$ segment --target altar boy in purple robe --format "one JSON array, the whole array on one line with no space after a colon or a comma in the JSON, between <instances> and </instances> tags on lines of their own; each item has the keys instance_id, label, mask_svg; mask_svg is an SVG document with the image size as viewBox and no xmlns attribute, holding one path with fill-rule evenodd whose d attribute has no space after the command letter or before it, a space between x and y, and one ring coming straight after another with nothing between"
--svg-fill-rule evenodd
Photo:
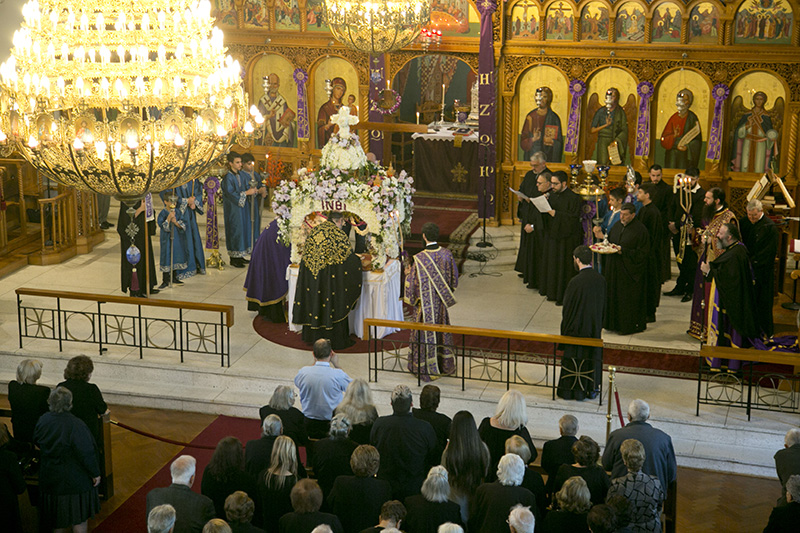
<instances>
[{"instance_id":1,"label":"altar boy in purple robe","mask_svg":"<svg viewBox=\"0 0 800 533\"><path fill-rule=\"evenodd\" d=\"M449 316L447 309L456 303L453 293L458 284L458 272L457 265L450 251L438 245L439 228L436 224L429 222L422 226L422 235L427 247L414 256L413 263L407 271L405 286L405 302L415 307L416 321L427 324L450 325ZM426 382L444 375L453 374L456 370L456 362L452 334L426 331L412 331L408 369Z\"/></svg>"}]
</instances>

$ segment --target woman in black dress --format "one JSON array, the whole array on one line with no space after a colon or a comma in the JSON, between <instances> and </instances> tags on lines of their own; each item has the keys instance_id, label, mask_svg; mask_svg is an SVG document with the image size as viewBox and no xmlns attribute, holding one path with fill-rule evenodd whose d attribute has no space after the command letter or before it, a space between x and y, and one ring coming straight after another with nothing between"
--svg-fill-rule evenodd
<instances>
[{"instance_id":1,"label":"woman in black dress","mask_svg":"<svg viewBox=\"0 0 800 533\"><path fill-rule=\"evenodd\" d=\"M49 395L49 411L40 418L34 431L34 441L41 451L41 465L39 473L40 504L39 509L42 529L53 529L70 530L74 533L84 533L88 530L87 521L99 511L100 505L97 488L100 482L100 471L93 438L85 423L71 413L72 397L70 390L59 386Z\"/></svg>"},{"instance_id":2,"label":"woman in black dress","mask_svg":"<svg viewBox=\"0 0 800 533\"><path fill-rule=\"evenodd\" d=\"M255 514L255 504L252 498L246 493L242 491L235 491L226 498L224 507L226 520L230 527L232 533L264 533L264 530L253 526L251 522Z\"/></svg>"},{"instance_id":3,"label":"woman in black dress","mask_svg":"<svg viewBox=\"0 0 800 533\"><path fill-rule=\"evenodd\" d=\"M556 476L553 488L554 493L558 492L566 480L574 476L579 476L584 479L590 491L592 504L597 505L605 502L607 492L611 485L611 481L603 468L598 464L600 455L599 446L592 438L584 435L572 445L572 452L576 460L575 464L560 466Z\"/></svg>"},{"instance_id":4,"label":"woman in black dress","mask_svg":"<svg viewBox=\"0 0 800 533\"><path fill-rule=\"evenodd\" d=\"M290 496L292 489L299 479L296 447L293 440L282 434L276 440L272 450L270 467L260 473L257 480L259 496L262 503L262 514L263 518L262 525L268 533L277 533L279 519L284 515L292 511L292 506Z\"/></svg>"},{"instance_id":5,"label":"woman in black dress","mask_svg":"<svg viewBox=\"0 0 800 533\"><path fill-rule=\"evenodd\" d=\"M25 359L18 365L16 373L17 381L10 381L8 385L8 397L12 413L11 421L15 440L19 443L31 444L33 439L33 431L40 417L48 411L48 398L51 390L47 387L35 384L41 376L43 365L39 360Z\"/></svg>"},{"instance_id":6,"label":"woman in black dress","mask_svg":"<svg viewBox=\"0 0 800 533\"><path fill-rule=\"evenodd\" d=\"M349 420L342 414L336 414L330 422L329 437L318 441L313 445L310 461L316 478L323 493L324 498L329 495L335 480L339 476L349 476L353 474L350 463L351 457L358 444L349 437L351 426Z\"/></svg>"},{"instance_id":7,"label":"woman in black dress","mask_svg":"<svg viewBox=\"0 0 800 533\"><path fill-rule=\"evenodd\" d=\"M479 427L479 433L481 438L486 444L490 451L491 461L486 481L493 481L498 478L496 472L499 460L505 454L505 444L508 438L514 435L519 435L527 442L531 453L531 461L535 461L538 455L527 428L528 419L525 399L519 391L509 390L503 395L498 403L494 416L484 418Z\"/></svg>"},{"instance_id":8,"label":"woman in black dress","mask_svg":"<svg viewBox=\"0 0 800 533\"><path fill-rule=\"evenodd\" d=\"M271 414L275 414L281 419L283 430L283 434L289 437L295 442L296 446L301 447L307 445L307 436L305 428L304 416L301 411L293 406L296 396L294 390L291 386L283 385L279 385L274 391L270 399L269 404L261 407L259 412L262 425L265 418Z\"/></svg>"},{"instance_id":9,"label":"woman in black dress","mask_svg":"<svg viewBox=\"0 0 800 533\"><path fill-rule=\"evenodd\" d=\"M93 436L102 455L101 436L101 421L99 417L107 411L107 406L98 387L94 384L89 383L94 369L92 361L88 356L82 355L70 359L64 372L65 381L61 382L57 386L68 388L72 394L72 414L76 416L86 424Z\"/></svg>"},{"instance_id":10,"label":"woman in black dress","mask_svg":"<svg viewBox=\"0 0 800 533\"><path fill-rule=\"evenodd\" d=\"M328 525L333 533L345 533L338 517L330 513L320 512L323 496L319 486L315 480L304 479L297 482L291 491L291 503L294 511L284 515L279 522L279 533L293 533L310 532L320 525Z\"/></svg>"},{"instance_id":11,"label":"woman in black dress","mask_svg":"<svg viewBox=\"0 0 800 533\"><path fill-rule=\"evenodd\" d=\"M351 456L350 463L354 476L341 475L336 478L326 502L330 511L339 517L345 531L359 532L375 523L375 517L380 515L381 509L384 503L391 500L391 486L389 482L375 477L380 465L380 455L377 449L370 445L359 445Z\"/></svg>"},{"instance_id":12,"label":"woman in black dress","mask_svg":"<svg viewBox=\"0 0 800 533\"><path fill-rule=\"evenodd\" d=\"M468 519L469 498L486 478L488 470L490 458L488 447L480 438L475 421L471 413L467 411L459 411L452 419L449 441L441 457L442 464L447 470L451 490L450 499L459 504L461 511L461 517L464 524Z\"/></svg>"},{"instance_id":13,"label":"woman in black dress","mask_svg":"<svg viewBox=\"0 0 800 533\"><path fill-rule=\"evenodd\" d=\"M342 400L335 410L333 414L342 414L347 417L352 426L350 438L359 444L369 444L372 425L378 417L377 409L374 405L369 384L364 380L359 378L352 381L348 386Z\"/></svg>"},{"instance_id":14,"label":"woman in black dress","mask_svg":"<svg viewBox=\"0 0 800 533\"><path fill-rule=\"evenodd\" d=\"M587 523L587 515L592 506L590 498L590 493L585 481L579 475L567 479L554 498L558 501L559 510L550 511L546 516L542 528L542 533L555 533L567 531L574 533L590 533Z\"/></svg>"},{"instance_id":15,"label":"woman in black dress","mask_svg":"<svg viewBox=\"0 0 800 533\"><path fill-rule=\"evenodd\" d=\"M405 501L405 505L407 512L406 518L403 524L403 531L410 533L436 533L440 525L449 522L456 524L462 524L461 511L458 504L449 500L450 492L450 487L447 470L442 466L436 466L431 468L426 479L422 484L421 494L407 497Z\"/></svg>"},{"instance_id":16,"label":"woman in black dress","mask_svg":"<svg viewBox=\"0 0 800 533\"><path fill-rule=\"evenodd\" d=\"M238 438L230 436L222 439L218 443L210 461L203 473L201 485L201 494L207 496L213 501L217 518L225 519L225 500L231 494L237 491L242 491L248 494L257 495L256 481L244 470L245 461L242 445Z\"/></svg>"}]
</instances>

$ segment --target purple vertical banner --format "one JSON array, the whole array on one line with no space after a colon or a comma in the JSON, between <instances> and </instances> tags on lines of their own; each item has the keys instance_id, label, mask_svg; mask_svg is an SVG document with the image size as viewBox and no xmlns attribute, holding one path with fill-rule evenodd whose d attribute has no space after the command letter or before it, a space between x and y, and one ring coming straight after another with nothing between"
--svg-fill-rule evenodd
<instances>
[{"instance_id":1,"label":"purple vertical banner","mask_svg":"<svg viewBox=\"0 0 800 533\"><path fill-rule=\"evenodd\" d=\"M567 132L564 152L571 154L575 154L578 148L580 120L581 100L587 89L586 83L581 80L571 80L569 87L569 91L571 95L571 103L568 118Z\"/></svg>"},{"instance_id":2,"label":"purple vertical banner","mask_svg":"<svg viewBox=\"0 0 800 533\"><path fill-rule=\"evenodd\" d=\"M650 102L654 92L654 87L652 83L648 81L638 83L637 92L640 98L640 103L639 107L635 151L635 156L645 157L649 155L650 147Z\"/></svg>"},{"instance_id":3,"label":"purple vertical banner","mask_svg":"<svg viewBox=\"0 0 800 533\"><path fill-rule=\"evenodd\" d=\"M717 84L712 91L712 96L715 102L714 109L714 113L707 146L707 152L706 159L710 161L719 161L721 154L721 141L724 106L723 104L729 95L730 91L729 87L725 84Z\"/></svg>"},{"instance_id":4,"label":"purple vertical banner","mask_svg":"<svg viewBox=\"0 0 800 533\"><path fill-rule=\"evenodd\" d=\"M370 86L368 96L369 113L368 117L370 122L383 122L384 116L377 107L372 105L372 102L380 102L383 89L390 88L385 67L385 54L377 56L370 56ZM377 161L383 161L384 132L380 130L369 130L369 151L375 155Z\"/></svg>"},{"instance_id":5,"label":"purple vertical banner","mask_svg":"<svg viewBox=\"0 0 800 533\"><path fill-rule=\"evenodd\" d=\"M489 218L495 215L496 200L495 196L496 178L495 170L496 164L496 94L493 31L493 14L497 8L496 0L480 0L477 5L480 15L479 84L479 143L478 154L480 169L480 184L478 192L478 214L480 218Z\"/></svg>"},{"instance_id":6,"label":"purple vertical banner","mask_svg":"<svg viewBox=\"0 0 800 533\"><path fill-rule=\"evenodd\" d=\"M297 87L297 134L298 140L308 141L310 137L309 119L307 97L307 84L309 77L307 72L301 68L296 68L293 74L293 77Z\"/></svg>"},{"instance_id":7,"label":"purple vertical banner","mask_svg":"<svg viewBox=\"0 0 800 533\"><path fill-rule=\"evenodd\" d=\"M219 248L219 238L216 206L217 202L217 193L220 192L221 184L219 177L210 174L203 183L208 198L206 210L207 219L206 224L206 239L205 248L211 250L215 250Z\"/></svg>"}]
</instances>

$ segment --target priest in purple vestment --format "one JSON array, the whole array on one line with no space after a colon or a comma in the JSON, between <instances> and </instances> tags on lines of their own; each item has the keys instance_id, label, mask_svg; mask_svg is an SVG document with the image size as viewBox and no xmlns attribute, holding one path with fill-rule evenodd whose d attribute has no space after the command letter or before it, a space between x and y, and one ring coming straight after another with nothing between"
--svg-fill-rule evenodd
<instances>
[{"instance_id":1,"label":"priest in purple vestment","mask_svg":"<svg viewBox=\"0 0 800 533\"><path fill-rule=\"evenodd\" d=\"M286 314L284 304L288 290L288 282L286 278L286 270L290 263L290 248L284 245L279 239L277 219L275 219L263 230L254 247L244 284L249 310L258 312L264 318L272 322L279 323L286 322Z\"/></svg>"},{"instance_id":2,"label":"priest in purple vestment","mask_svg":"<svg viewBox=\"0 0 800 533\"><path fill-rule=\"evenodd\" d=\"M416 321L427 324L450 325L447 308L456 303L453 293L458 283L458 272L457 265L450 251L438 245L439 228L436 224L429 222L422 226L422 235L426 245L425 249L414 256L413 263L406 276L404 301L415 307ZM408 369L423 380L428 381L438 378L440 374L446 375L453 374L456 370L455 354L452 334L423 331L412 331Z\"/></svg>"}]
</instances>

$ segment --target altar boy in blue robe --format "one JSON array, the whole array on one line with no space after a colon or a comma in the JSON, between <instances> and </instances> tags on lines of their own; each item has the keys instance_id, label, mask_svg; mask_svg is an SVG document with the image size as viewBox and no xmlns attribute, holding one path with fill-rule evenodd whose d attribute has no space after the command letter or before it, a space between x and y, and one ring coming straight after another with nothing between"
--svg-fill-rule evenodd
<instances>
[{"instance_id":1,"label":"altar boy in blue robe","mask_svg":"<svg viewBox=\"0 0 800 533\"><path fill-rule=\"evenodd\" d=\"M160 229L160 269L162 273L162 283L158 289L168 288L171 274L173 284L184 284L178 278L178 272L186 268L186 252L184 242L186 226L185 222L177 218L174 204L167 198L165 206L160 212L157 218L157 223Z\"/></svg>"},{"instance_id":2,"label":"altar boy in blue robe","mask_svg":"<svg viewBox=\"0 0 800 533\"><path fill-rule=\"evenodd\" d=\"M226 245L230 258L230 264L237 268L244 268L245 264L250 262L244 258L249 252L247 245L244 220L250 216L246 214L247 196L255 193L255 189L250 189L245 176L241 173L242 167L242 156L235 152L230 152L227 157L230 169L224 179L222 188L223 192L223 203Z\"/></svg>"},{"instance_id":3,"label":"altar boy in blue robe","mask_svg":"<svg viewBox=\"0 0 800 533\"><path fill-rule=\"evenodd\" d=\"M247 196L246 204L243 213L243 224L245 240L248 252L252 252L252 249L261 232L261 209L263 201L267 194L267 190L263 183L263 178L255 169L255 158L251 153L246 153L242 155L242 169L240 173L241 178L244 183L246 188L251 188L251 179L255 177L255 193Z\"/></svg>"},{"instance_id":4,"label":"altar boy in blue robe","mask_svg":"<svg viewBox=\"0 0 800 533\"><path fill-rule=\"evenodd\" d=\"M187 265L185 269L178 272L178 279L183 280L196 274L205 274L205 258L203 244L200 234L197 217L204 215L203 188L199 179L195 179L176 188L175 190L178 200L176 208L180 215L179 219L185 222L186 226L185 237L185 242Z\"/></svg>"}]
</instances>

